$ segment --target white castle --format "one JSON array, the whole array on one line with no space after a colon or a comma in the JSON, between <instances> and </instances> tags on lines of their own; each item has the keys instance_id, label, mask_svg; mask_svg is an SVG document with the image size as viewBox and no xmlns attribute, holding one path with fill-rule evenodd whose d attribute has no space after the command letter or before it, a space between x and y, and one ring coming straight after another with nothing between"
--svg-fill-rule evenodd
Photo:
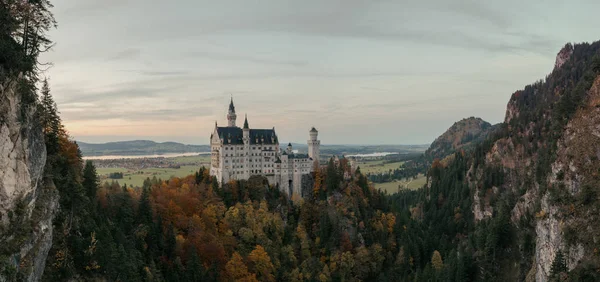
<instances>
[{"instance_id":1,"label":"white castle","mask_svg":"<svg viewBox=\"0 0 600 282\"><path fill-rule=\"evenodd\" d=\"M280 151L279 141L274 128L270 129L250 129L246 115L243 128L236 126L236 115L233 100L231 100L227 117L228 121L228 127L218 127L216 121L214 130L210 137L211 151L211 162L210 175L216 177L219 183L226 183L231 180L245 180L254 175L261 175L266 177L270 184L278 184L280 190L289 196L296 195L302 196L301 188L303 175L309 175L313 170L315 165L318 165L320 141L317 140L318 132L314 127L309 131L308 150L308 155L293 153L291 142L284 151Z\"/></svg>"}]
</instances>

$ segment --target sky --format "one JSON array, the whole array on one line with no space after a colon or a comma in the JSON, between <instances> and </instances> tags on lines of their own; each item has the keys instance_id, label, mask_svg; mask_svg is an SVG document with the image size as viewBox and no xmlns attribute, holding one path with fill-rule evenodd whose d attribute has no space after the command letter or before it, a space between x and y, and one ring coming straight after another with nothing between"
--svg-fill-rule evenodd
<instances>
[{"instance_id":1,"label":"sky","mask_svg":"<svg viewBox=\"0 0 600 282\"><path fill-rule=\"evenodd\" d=\"M58 28L49 33L57 45L40 59L55 65L43 74L49 78L52 91L67 130L77 140L95 143L139 139L180 142L190 144L207 144L216 122L225 127L229 99L233 97L240 126L246 113L251 128L275 128L280 140L305 143L311 126L317 127L322 144L423 144L431 142L455 122L466 117L475 116L496 124L504 119L506 104L514 91L543 78L552 71L557 53L567 42L592 42L600 39L598 32L600 1L487 1L315 0L291 1L226 0L214 1L183 0L163 1L121 0L52 0Z\"/></svg>"}]
</instances>

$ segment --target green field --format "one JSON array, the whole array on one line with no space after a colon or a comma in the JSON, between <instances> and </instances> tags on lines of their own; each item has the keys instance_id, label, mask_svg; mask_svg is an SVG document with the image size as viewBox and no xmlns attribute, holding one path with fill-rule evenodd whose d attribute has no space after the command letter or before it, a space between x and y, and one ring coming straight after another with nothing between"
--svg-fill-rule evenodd
<instances>
[{"instance_id":1,"label":"green field","mask_svg":"<svg viewBox=\"0 0 600 282\"><path fill-rule=\"evenodd\" d=\"M123 179L115 179L121 184L127 184L128 186L141 187L145 179L148 178L152 179L154 177L159 178L164 180L169 179L174 176L177 177L184 177L194 173L199 170L200 166L182 166L178 169L170 168L148 168L137 171L129 170L122 168L98 168L97 172L100 177L102 182L112 180L108 178L108 174L114 172L123 172L124 174Z\"/></svg>"},{"instance_id":2,"label":"green field","mask_svg":"<svg viewBox=\"0 0 600 282\"><path fill-rule=\"evenodd\" d=\"M368 161L357 161L356 165L357 164L360 168L360 171L365 174L370 173L378 173L387 172L391 169L392 170L400 168L403 164L405 162L400 162L384 163L384 160L372 160Z\"/></svg>"},{"instance_id":3,"label":"green field","mask_svg":"<svg viewBox=\"0 0 600 282\"><path fill-rule=\"evenodd\" d=\"M199 170L199 168L203 166L208 167L210 162L210 155L200 155L196 156L187 156L168 158L172 161L177 164L181 165L181 167L177 169L173 168L147 168L138 170L134 170L123 168L97 168L97 172L102 182L107 181L112 181L108 177L109 174L115 172L120 172L124 173L124 177L121 179L115 179L121 184L127 184L128 186L141 187L145 179L148 178L152 179L154 177L162 179L169 179L174 176L177 177L184 177L194 173Z\"/></svg>"},{"instance_id":4,"label":"green field","mask_svg":"<svg viewBox=\"0 0 600 282\"><path fill-rule=\"evenodd\" d=\"M202 154L204 155L190 156L185 156L169 158L171 160L179 164L188 164L192 163L199 164L209 164L211 156L207 154Z\"/></svg>"},{"instance_id":5,"label":"green field","mask_svg":"<svg viewBox=\"0 0 600 282\"><path fill-rule=\"evenodd\" d=\"M407 189L414 190L422 188L426 181L426 176L420 175L415 179L389 182L381 183L374 183L375 188L385 191L389 194L397 193L400 185L403 189Z\"/></svg>"}]
</instances>

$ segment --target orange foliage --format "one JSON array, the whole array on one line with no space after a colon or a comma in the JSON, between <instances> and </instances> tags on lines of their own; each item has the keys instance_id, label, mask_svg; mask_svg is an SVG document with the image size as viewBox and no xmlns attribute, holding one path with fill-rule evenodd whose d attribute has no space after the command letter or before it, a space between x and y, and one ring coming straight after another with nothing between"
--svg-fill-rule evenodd
<instances>
[{"instance_id":1,"label":"orange foliage","mask_svg":"<svg viewBox=\"0 0 600 282\"><path fill-rule=\"evenodd\" d=\"M230 229L224 219L225 208L222 202L218 200L209 184L202 183L198 185L195 181L194 175L183 178L173 178L153 186L151 190L151 201L155 213L159 215L163 222L163 226L173 226L177 232L177 249L178 255L185 259L190 257L190 250L196 251L205 267L209 267L215 264L223 267L227 261L227 254L233 252L235 245L232 241L232 235L226 232Z\"/></svg>"},{"instance_id":2,"label":"orange foliage","mask_svg":"<svg viewBox=\"0 0 600 282\"><path fill-rule=\"evenodd\" d=\"M239 253L235 252L225 267L227 279L229 281L258 281L255 274L251 274L248 269Z\"/></svg>"},{"instance_id":3,"label":"orange foliage","mask_svg":"<svg viewBox=\"0 0 600 282\"><path fill-rule=\"evenodd\" d=\"M257 245L255 249L249 254L248 259L252 264L254 271L258 274L261 281L275 281L273 273L275 269L268 254L265 250L261 245Z\"/></svg>"}]
</instances>

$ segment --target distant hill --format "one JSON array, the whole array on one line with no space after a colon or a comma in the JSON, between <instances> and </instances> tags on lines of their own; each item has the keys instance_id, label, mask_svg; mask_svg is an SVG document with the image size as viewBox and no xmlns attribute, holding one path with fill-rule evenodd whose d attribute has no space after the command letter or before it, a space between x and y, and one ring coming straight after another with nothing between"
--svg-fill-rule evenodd
<instances>
[{"instance_id":1,"label":"distant hill","mask_svg":"<svg viewBox=\"0 0 600 282\"><path fill-rule=\"evenodd\" d=\"M495 127L480 118L473 117L469 117L456 122L445 132L434 141L425 153L426 157L433 159L437 158L442 159L460 149L467 149L484 140Z\"/></svg>"},{"instance_id":2,"label":"distant hill","mask_svg":"<svg viewBox=\"0 0 600 282\"><path fill-rule=\"evenodd\" d=\"M81 151L84 156L120 155L143 155L158 154L175 153L198 152L210 152L210 146L206 145L190 145L174 142L167 142L159 143L147 140L134 140L132 141L111 142L96 144L77 141Z\"/></svg>"}]
</instances>

